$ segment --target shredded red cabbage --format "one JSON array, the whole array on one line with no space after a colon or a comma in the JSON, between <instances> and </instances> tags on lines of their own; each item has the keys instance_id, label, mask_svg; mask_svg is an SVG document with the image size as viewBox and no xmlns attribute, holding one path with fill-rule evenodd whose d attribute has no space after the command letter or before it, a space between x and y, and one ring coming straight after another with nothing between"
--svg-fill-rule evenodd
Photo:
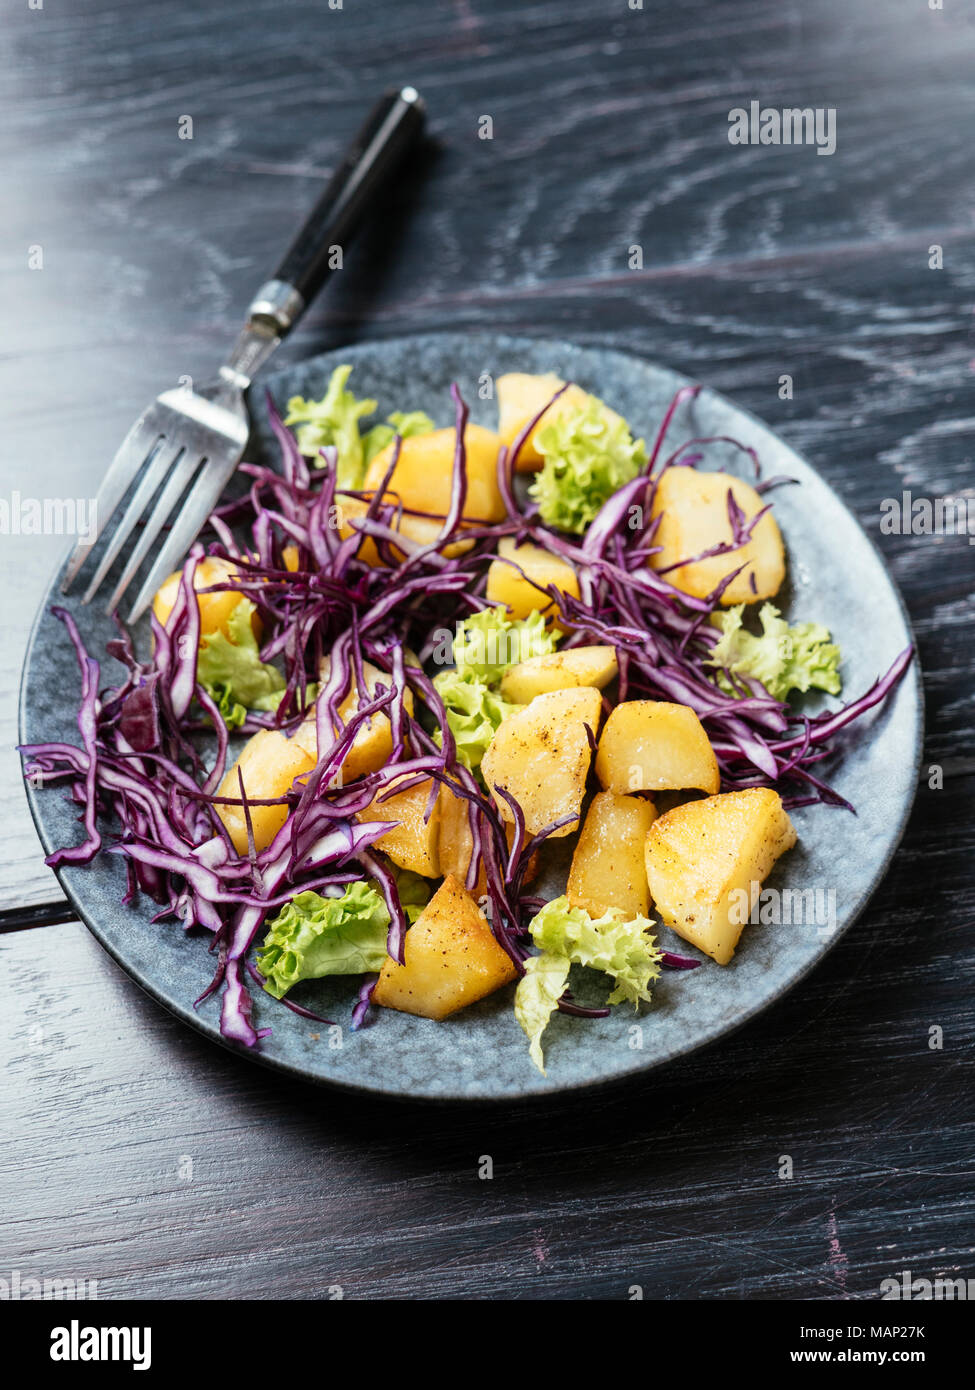
<instances>
[{"instance_id":1,"label":"shredded red cabbage","mask_svg":"<svg viewBox=\"0 0 975 1390\"><path fill-rule=\"evenodd\" d=\"M498 479L508 516L497 525L462 521L468 479L463 441L468 409L453 386L457 441L449 507L435 540L421 546L396 527L407 509L376 491L349 523L351 534L342 540L331 521L337 495L335 451L322 450L322 468L311 469L268 398L271 427L281 451L281 469L242 464L250 485L246 498L217 509L209 554L234 560L238 571L212 588L237 590L255 603L266 637L260 659L282 663L287 688L275 714L248 714L243 733L271 726L291 731L308 712L308 691L326 655L332 664L316 705L319 763L302 788L283 797L292 814L268 847L238 856L214 806L231 802L244 808L272 803L216 795L228 763L229 733L217 705L196 679L200 618L192 582L204 549L197 544L187 558L166 628L152 616L152 655L140 662L124 628L107 650L125 671L119 683L99 692L100 668L66 609L52 610L65 625L80 667L79 745L52 742L23 748L26 774L34 784L62 783L81 810L83 839L50 855L51 866L89 863L104 849L125 858L128 903L144 894L159 906L153 921L169 918L210 933L218 966L202 999L222 990L221 1029L227 1038L252 1047L269 1031L254 1028L246 974L260 981L248 957L268 916L300 891L335 888L366 875L378 884L390 911L389 953L402 961L406 921L394 875L375 843L396 821L358 822L354 817L396 783L428 777L467 801L473 852L467 883L473 889L483 866L491 927L520 972L527 953L526 925L539 902L523 891L532 856L562 821L529 838L518 801L497 787L515 822L510 846L495 800L459 761L436 687L410 653L426 651L430 632L483 608L483 578L501 536L529 540L573 564L581 582L578 599L548 588L569 646L597 642L617 648L621 698L647 697L678 701L696 709L715 747L724 789L774 785L789 804L849 805L815 770L837 747L837 734L891 694L913 657L910 647L858 698L809 718L772 697L757 681L739 682L733 696L717 686L707 662L717 635L709 620L731 575L705 600L685 595L649 565L656 525L649 520L657 481L668 467L696 466L712 440L688 440L661 463L664 441L680 408L699 388L681 388L661 421L645 471L607 501L581 540L553 531L517 501L514 478L518 454L538 417L498 459ZM359 728L379 711L389 716L395 746L385 767L342 787L339 773ZM339 711L354 686L364 692L364 662L383 672L383 682L346 722ZM747 522L729 491L733 540L703 554L731 552L747 542L757 517ZM375 982L371 975L361 984L352 1027L365 1022ZM371 567L358 557L367 536L385 564ZM700 962L665 952L662 963L673 969L692 969ZM205 726L217 746L205 760L197 734ZM646 525L630 529L633 504L642 506ZM563 1012L600 1016L563 998ZM317 1016L284 1000L304 1017Z\"/></svg>"}]
</instances>

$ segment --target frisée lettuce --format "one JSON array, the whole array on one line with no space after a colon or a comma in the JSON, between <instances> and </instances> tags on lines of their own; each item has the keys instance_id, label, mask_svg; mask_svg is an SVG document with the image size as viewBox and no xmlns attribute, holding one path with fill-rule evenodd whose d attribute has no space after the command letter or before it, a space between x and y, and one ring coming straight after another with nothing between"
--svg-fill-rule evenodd
<instances>
[{"instance_id":1,"label":"fris\u00e9e lettuce","mask_svg":"<svg viewBox=\"0 0 975 1390\"><path fill-rule=\"evenodd\" d=\"M404 439L432 432L435 427L431 418L422 411L402 412L396 411L388 415L386 423L376 424L362 437L363 459L365 466L394 439L397 434Z\"/></svg>"},{"instance_id":2,"label":"fris\u00e9e lettuce","mask_svg":"<svg viewBox=\"0 0 975 1390\"><path fill-rule=\"evenodd\" d=\"M453 644L453 656L456 668L461 674L490 684L497 683L511 666L537 656L546 655L555 651L558 639L548 627L540 611L536 609L525 619L509 619L503 606L498 605L483 610L458 624Z\"/></svg>"},{"instance_id":3,"label":"fris\u00e9e lettuce","mask_svg":"<svg viewBox=\"0 0 975 1390\"><path fill-rule=\"evenodd\" d=\"M538 610L522 620L509 619L503 607L499 605L480 611L458 624L452 647L454 668L440 673L434 678L434 685L444 703L448 726L455 740L458 761L471 770L477 769L501 721L517 707L502 699L496 687L504 674L513 664L555 651L557 639Z\"/></svg>"},{"instance_id":4,"label":"fris\u00e9e lettuce","mask_svg":"<svg viewBox=\"0 0 975 1390\"><path fill-rule=\"evenodd\" d=\"M337 483L340 488L354 488L360 485L368 462L399 433L404 438L433 431L434 423L424 412L395 412L387 417L387 423L375 425L363 435L359 421L377 410L377 400L369 398L358 399L346 386L353 367L345 363L332 372L325 395L319 400L309 400L297 395L289 399L284 424L297 426L295 437L301 453L317 461L318 466L324 465L318 450L333 446L337 452Z\"/></svg>"},{"instance_id":5,"label":"fris\u00e9e lettuce","mask_svg":"<svg viewBox=\"0 0 975 1390\"><path fill-rule=\"evenodd\" d=\"M455 670L440 673L433 682L444 705L447 723L454 739L458 762L472 771L477 769L502 720L516 708L503 700L499 694L484 682L471 675ZM439 746L441 739L438 730L436 740Z\"/></svg>"},{"instance_id":6,"label":"fris\u00e9e lettuce","mask_svg":"<svg viewBox=\"0 0 975 1390\"><path fill-rule=\"evenodd\" d=\"M762 635L753 634L743 626L743 604L713 615L712 621L722 634L712 651L710 664L722 668L716 678L722 689L734 693L725 671L759 680L775 699L785 700L793 689L804 693L814 687L837 696L843 684L838 669L841 658L840 648L831 641L831 634L825 626L810 622L788 625L775 605L765 602L759 612Z\"/></svg>"},{"instance_id":7,"label":"fris\u00e9e lettuce","mask_svg":"<svg viewBox=\"0 0 975 1390\"><path fill-rule=\"evenodd\" d=\"M543 1075L547 1075L541 1043L541 1037L567 986L572 961L566 956L545 952L524 960L525 973L517 985L514 1008L516 1018L529 1039L531 1059Z\"/></svg>"},{"instance_id":8,"label":"fris\u00e9e lettuce","mask_svg":"<svg viewBox=\"0 0 975 1390\"><path fill-rule=\"evenodd\" d=\"M634 440L625 421L605 406L597 397L589 396L585 407L560 414L539 429L534 438L535 447L543 459L543 466L529 489L530 496L538 503L540 516L546 524L571 533L582 534L610 496L639 473L647 460L643 439Z\"/></svg>"},{"instance_id":9,"label":"fris\u00e9e lettuce","mask_svg":"<svg viewBox=\"0 0 975 1390\"><path fill-rule=\"evenodd\" d=\"M659 977L661 955L649 930L654 924L642 915L627 919L614 910L594 919L586 910L572 907L564 895L545 904L529 924L529 933L542 954L525 961L525 974L519 982L515 998L515 1015L529 1039L532 1059L544 1074L541 1036L564 991L571 964L585 966L609 975L615 984L607 1004L651 1002L650 984Z\"/></svg>"}]
</instances>

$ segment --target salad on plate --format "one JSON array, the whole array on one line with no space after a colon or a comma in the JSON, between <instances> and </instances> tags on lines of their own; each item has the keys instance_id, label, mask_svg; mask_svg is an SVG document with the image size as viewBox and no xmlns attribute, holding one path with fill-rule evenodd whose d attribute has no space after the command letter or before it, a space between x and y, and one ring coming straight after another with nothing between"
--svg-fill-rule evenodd
<instances>
[{"instance_id":1,"label":"salad on plate","mask_svg":"<svg viewBox=\"0 0 975 1390\"><path fill-rule=\"evenodd\" d=\"M444 424L404 405L373 424L379 403L353 394L348 366L335 369L321 399L290 398L284 419L267 399L281 468L242 463L249 489L214 512L210 533L155 595L146 651L122 625L105 653L123 672L108 686L70 611L58 609L79 659L78 741L25 746L25 773L35 785L64 784L79 810L81 839L48 857L54 867L121 855L127 870L126 900L154 903L152 921L208 936L216 968L198 1003L219 992L224 1038L254 1049L268 1032L252 1018L256 992L315 1020L307 982L347 975L351 1027L380 1026L387 1008L438 1022L495 993L544 1071L543 1032L556 1011L585 1018L649 1006L660 971L728 966L773 864L797 842L789 810L812 802L844 808L822 765L842 755L841 731L888 697L913 659L908 646L870 688L842 699L842 653L814 615L781 612L787 558L773 497L790 479L763 478L755 452L723 439L671 439L698 386L682 387L645 440L606 402L555 375L506 374L496 379L497 429L474 424L455 385ZM579 971L604 982L604 1005L577 1002ZM735 473L709 466L715 445L738 450Z\"/></svg>"}]
</instances>

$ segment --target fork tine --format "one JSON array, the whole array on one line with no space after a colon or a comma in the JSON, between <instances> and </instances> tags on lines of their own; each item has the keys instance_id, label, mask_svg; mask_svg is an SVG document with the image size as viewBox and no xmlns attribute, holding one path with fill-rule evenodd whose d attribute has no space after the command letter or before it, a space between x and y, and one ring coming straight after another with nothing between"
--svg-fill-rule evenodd
<instances>
[{"instance_id":1,"label":"fork tine","mask_svg":"<svg viewBox=\"0 0 975 1390\"><path fill-rule=\"evenodd\" d=\"M82 566L102 534L138 471L154 452L160 438L160 431L153 423L154 410L151 406L134 423L116 453L97 495L95 505L96 527L94 534L88 538L78 541L72 552L60 587L62 593L67 593Z\"/></svg>"},{"instance_id":2,"label":"fork tine","mask_svg":"<svg viewBox=\"0 0 975 1390\"><path fill-rule=\"evenodd\" d=\"M105 610L109 615L115 610L132 580L186 488L203 461L199 456L184 453L172 470L154 508L143 529L142 533L127 562L124 571L115 588Z\"/></svg>"},{"instance_id":3,"label":"fork tine","mask_svg":"<svg viewBox=\"0 0 975 1390\"><path fill-rule=\"evenodd\" d=\"M149 605L162 582L181 562L221 496L224 487L236 464L229 467L205 463L188 496L138 595L127 620L130 625L135 623Z\"/></svg>"},{"instance_id":4,"label":"fork tine","mask_svg":"<svg viewBox=\"0 0 975 1390\"><path fill-rule=\"evenodd\" d=\"M84 604L89 603L99 588L172 465L183 453L182 447L175 455L164 447L160 447L145 468L121 520L116 528L96 570L82 598Z\"/></svg>"}]
</instances>

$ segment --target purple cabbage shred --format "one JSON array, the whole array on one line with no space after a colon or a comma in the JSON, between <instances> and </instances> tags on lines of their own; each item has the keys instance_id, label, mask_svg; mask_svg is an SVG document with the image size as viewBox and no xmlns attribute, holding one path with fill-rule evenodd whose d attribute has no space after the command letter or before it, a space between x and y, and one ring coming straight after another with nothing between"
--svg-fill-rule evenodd
<instances>
[{"instance_id":1,"label":"purple cabbage shred","mask_svg":"<svg viewBox=\"0 0 975 1390\"><path fill-rule=\"evenodd\" d=\"M208 932L218 965L205 995L221 993L221 1030L226 1038L253 1048L269 1030L254 1028L248 979L261 983L249 955L268 918L299 891L337 889L365 875L377 882L391 915L387 950L401 961L407 924L394 875L375 843L396 821L358 822L355 816L399 782L428 778L467 802L473 850L467 885L472 890L483 870L492 929L519 971L528 953L526 927L539 902L525 891L534 854L562 821L529 838L519 803L499 788L515 828L511 842L498 804L459 761L436 688L412 654L424 651L432 629L447 627L483 607L483 580L500 538L532 541L573 565L579 575L579 598L549 588L568 647L603 642L617 648L622 697L673 700L696 709L716 751L724 790L773 785L788 805L849 806L822 776L822 763L841 752L841 734L889 698L913 658L908 646L863 694L813 715L801 714L751 681L731 695L716 686L708 661L718 633L709 621L731 576L704 600L681 593L649 563L654 553L653 495L666 468L696 466L713 440L689 440L664 459L663 443L681 408L700 388L682 387L663 417L644 473L607 501L581 540L544 527L535 508L519 505L514 484L516 458L535 422L499 457L498 479L507 514L497 525L463 520L468 481L462 433L468 409L455 385L452 394L458 428L449 507L434 538L421 545L397 529L408 510L376 493L350 519L344 539L331 518L346 495L337 490L335 450L322 450L322 468L310 468L268 397L269 420L281 451L280 469L244 463L248 495L216 510L209 555L235 560L238 571L212 588L237 590L254 603L265 637L260 659L280 662L287 688L274 714L248 714L244 734L269 726L291 732L312 712L308 692L326 655L331 664L317 701L318 766L283 799L292 813L274 840L263 850L238 856L217 812L218 804L236 803L248 817L259 802L217 792L230 761L228 729L216 704L196 679L201 612L192 594L203 547L195 545L184 565L175 603L165 628L152 616L152 654L140 662L124 629L106 651L123 669L121 680L100 692L101 670L66 609L52 610L65 626L79 663L78 744L54 742L22 748L26 775L34 785L61 784L79 809L83 838L49 856L50 865L89 864L104 850L125 858L128 903L145 894L158 908L153 918ZM395 747L384 767L343 787L342 764L360 728L380 713L389 718ZM732 552L747 542L757 517L747 522L729 491L728 508L734 539L703 554ZM365 662L380 670L380 684L346 721L340 712L353 689L363 690ZM353 1029L366 1022L377 977L367 976L353 1010ZM665 951L662 964L680 971L700 962ZM562 999L561 1011L587 1016L603 1015ZM198 734L207 729L216 752L205 761ZM383 563L370 565L361 555L367 541ZM630 529L635 503L647 520L639 530ZM774 478L758 486L764 492L791 480ZM283 1000L305 1018L318 1016Z\"/></svg>"}]
</instances>

